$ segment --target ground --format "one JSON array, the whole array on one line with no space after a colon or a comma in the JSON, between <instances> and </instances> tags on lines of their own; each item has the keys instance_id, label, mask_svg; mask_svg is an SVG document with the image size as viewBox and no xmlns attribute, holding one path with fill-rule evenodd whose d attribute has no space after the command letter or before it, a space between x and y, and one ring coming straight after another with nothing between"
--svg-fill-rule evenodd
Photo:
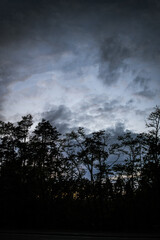
<instances>
[{"instance_id":1,"label":"ground","mask_svg":"<svg viewBox=\"0 0 160 240\"><path fill-rule=\"evenodd\" d=\"M109 234L99 233L95 234L91 233L62 233L34 232L19 232L3 231L1 232L0 233L0 239L3 240L85 240L92 240L90 239L97 240L125 240L129 239L134 240L153 240L160 239L160 235L152 234L121 234Z\"/></svg>"}]
</instances>

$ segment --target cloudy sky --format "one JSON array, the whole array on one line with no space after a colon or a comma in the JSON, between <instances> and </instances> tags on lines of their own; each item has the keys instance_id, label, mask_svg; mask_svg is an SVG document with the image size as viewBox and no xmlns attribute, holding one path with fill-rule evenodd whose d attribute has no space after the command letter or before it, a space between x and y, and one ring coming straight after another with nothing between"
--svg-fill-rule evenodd
<instances>
[{"instance_id":1,"label":"cloudy sky","mask_svg":"<svg viewBox=\"0 0 160 240\"><path fill-rule=\"evenodd\" d=\"M20 116L30 113L34 116L35 122L44 117L59 128L61 133L81 125L91 131L109 128L123 128L138 132L145 131L145 119L155 106L160 104L160 1L151 0L58 0L0 0L0 119L7 121L16 121Z\"/></svg>"}]
</instances>

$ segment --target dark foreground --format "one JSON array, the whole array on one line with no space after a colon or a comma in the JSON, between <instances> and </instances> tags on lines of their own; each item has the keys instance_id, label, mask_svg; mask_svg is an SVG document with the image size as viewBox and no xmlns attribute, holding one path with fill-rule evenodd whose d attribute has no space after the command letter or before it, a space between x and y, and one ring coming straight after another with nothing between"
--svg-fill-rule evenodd
<instances>
[{"instance_id":1,"label":"dark foreground","mask_svg":"<svg viewBox=\"0 0 160 240\"><path fill-rule=\"evenodd\" d=\"M0 239L3 240L81 240L85 239L85 240L89 239L98 240L125 240L129 239L134 240L140 239L139 240L146 240L160 239L160 235L150 234L145 235L141 234L142 235L136 234L128 234L130 235L124 234L102 234L98 233L98 234L87 233L82 234L82 233L57 233L31 233L13 232L0 232Z\"/></svg>"}]
</instances>

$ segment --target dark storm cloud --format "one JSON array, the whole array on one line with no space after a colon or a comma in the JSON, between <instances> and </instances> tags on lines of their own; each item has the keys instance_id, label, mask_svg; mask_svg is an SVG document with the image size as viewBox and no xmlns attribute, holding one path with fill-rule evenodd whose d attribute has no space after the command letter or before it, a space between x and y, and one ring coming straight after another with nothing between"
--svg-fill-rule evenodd
<instances>
[{"instance_id":1,"label":"dark storm cloud","mask_svg":"<svg viewBox=\"0 0 160 240\"><path fill-rule=\"evenodd\" d=\"M0 112L3 112L4 102L9 93L11 84L17 81L23 81L33 74L41 73L55 69L59 67L63 71L70 71L74 69L81 75L81 66L85 66L91 62L92 64L97 63L99 66L99 77L106 85L111 85L117 82L121 73L129 71L135 72L136 77L144 77L139 74L141 67L144 71L144 65L140 66L142 62L151 63L151 68L159 66L160 56L160 47L159 43L160 31L160 4L158 0L144 0L140 1L136 0L126 0L122 1L116 0L109 1L103 0L96 1L90 0L66 0L57 1L47 0L1 0L0 3L0 97ZM134 84L141 87L133 94L152 98L152 94L148 88L142 89L142 85L148 84L147 81L139 80L134 80ZM77 58L72 62L67 61L59 66L55 64L58 60L65 51L71 51ZM87 63L85 60L91 56ZM81 48L82 44L86 47ZM83 58L80 54L83 53ZM106 106L103 106L104 111Z\"/></svg>"},{"instance_id":2,"label":"dark storm cloud","mask_svg":"<svg viewBox=\"0 0 160 240\"><path fill-rule=\"evenodd\" d=\"M133 80L133 86L135 84L136 85L140 85L138 86L143 88L147 87L148 83L150 80L149 78L146 78L138 76Z\"/></svg>"},{"instance_id":3,"label":"dark storm cloud","mask_svg":"<svg viewBox=\"0 0 160 240\"><path fill-rule=\"evenodd\" d=\"M59 105L61 106L52 106L52 108L46 112L44 112L42 113L42 117L47 120L54 126L56 126L58 130L62 133L66 132L71 128L70 123L71 125L72 113L70 110L70 109L63 105Z\"/></svg>"},{"instance_id":4,"label":"dark storm cloud","mask_svg":"<svg viewBox=\"0 0 160 240\"><path fill-rule=\"evenodd\" d=\"M124 69L128 66L127 65L125 62L126 59L130 57L131 53L129 48L118 38L114 36L115 37L110 37L105 40L101 47L101 63L99 69L99 77L103 79L108 85L114 84L117 80L119 77L121 69L122 70L126 70Z\"/></svg>"},{"instance_id":5,"label":"dark storm cloud","mask_svg":"<svg viewBox=\"0 0 160 240\"><path fill-rule=\"evenodd\" d=\"M45 116L49 121L54 122L58 120L66 120L68 121L71 117L71 112L66 106L62 105L61 105L57 107L52 107L49 111L45 113Z\"/></svg>"},{"instance_id":6,"label":"dark storm cloud","mask_svg":"<svg viewBox=\"0 0 160 240\"><path fill-rule=\"evenodd\" d=\"M126 129L125 124L121 122L117 122L115 126L116 127L109 128L105 130L111 135L112 143L117 140L119 136L123 135L126 131Z\"/></svg>"},{"instance_id":7,"label":"dark storm cloud","mask_svg":"<svg viewBox=\"0 0 160 240\"><path fill-rule=\"evenodd\" d=\"M57 127L57 128L61 133L65 133L75 129L79 126L81 127L85 127L86 131L90 133L90 123L95 123L96 124L95 120L98 119L104 121L113 122L113 118L115 121L115 127L113 128L109 128L109 132L113 134L114 136L123 132L124 132L124 127L125 129L124 123L119 122L120 120L117 121L116 117L115 112L123 112L127 113L130 111L130 107L121 105L120 104L118 100L108 101L109 102L104 102L103 97L101 100L101 97L97 97L84 102L78 106L77 105L77 109L72 112L69 108L64 105L56 106L51 106L48 111L43 112L41 116L46 119L49 120L52 125ZM102 124L101 129L103 128L104 130L104 124L103 126Z\"/></svg>"},{"instance_id":8,"label":"dark storm cloud","mask_svg":"<svg viewBox=\"0 0 160 240\"><path fill-rule=\"evenodd\" d=\"M133 80L128 86L128 89L132 89L133 95L136 96L143 98L145 98L149 100L153 100L156 96L158 94L157 89L150 89L150 88L152 81L151 79L146 76L146 77L141 76L141 74L134 79Z\"/></svg>"},{"instance_id":9,"label":"dark storm cloud","mask_svg":"<svg viewBox=\"0 0 160 240\"><path fill-rule=\"evenodd\" d=\"M64 105L59 105L61 106L52 106L49 111L44 112L41 114L42 118L43 118L49 121L52 125L57 127L58 131L63 134L72 130L73 130L77 129L76 124L77 122L78 126L81 121L81 127L83 126L85 122L93 121L94 116L92 114L88 114L87 109L89 112L92 107L88 105L86 107L88 108L84 108L84 106L79 109L78 110L77 115L77 119L74 115L74 120L73 122L73 117L74 113L68 108ZM104 112L107 114L108 120L110 120L114 118L114 117L113 113L115 109L113 109L116 104L116 110L120 108L124 110L124 107L119 105L116 102L112 101L112 102L104 104L104 109L102 110L98 109L100 115L102 116ZM119 135L123 135L126 130L125 129L125 124L121 122L116 122L115 127L111 127L106 129L106 132L110 134L115 141ZM85 128L86 132L90 132L88 128ZM108 105L108 107L105 106Z\"/></svg>"},{"instance_id":10,"label":"dark storm cloud","mask_svg":"<svg viewBox=\"0 0 160 240\"><path fill-rule=\"evenodd\" d=\"M1 110L4 99L7 95L9 91L8 86L12 83L16 81L21 81L25 79L28 75L33 73L43 71L43 69L33 69L32 67L33 59L41 54L41 49L45 46L50 43L51 46L51 35L50 33L52 29L56 25L56 21L49 25L47 14L51 14L51 9L50 12L46 4L52 1L21 1L15 0L11 1L2 0L0 3L0 36L1 34L0 43L0 97L1 103L0 110ZM62 49L62 44L60 42L58 34L61 35L57 28L56 32L56 36L53 40L54 44L54 50L56 51ZM19 67L24 67L22 74L17 72ZM49 54L52 49L46 47L45 55L49 50ZM53 15L59 14L54 7ZM29 52L33 49L34 47L34 52ZM57 45L55 48L56 42L57 37ZM25 70L29 71L27 74Z\"/></svg>"},{"instance_id":11,"label":"dark storm cloud","mask_svg":"<svg viewBox=\"0 0 160 240\"><path fill-rule=\"evenodd\" d=\"M154 65L157 69L160 61L160 47L159 43L160 31L159 27L160 21L160 5L158 1L115 1L111 9L112 14L109 15L105 20L104 26L102 30L102 38L100 50L99 76L107 85L111 85L116 83L123 73L131 72L135 75L142 77L142 72L146 71L149 75Z\"/></svg>"},{"instance_id":12,"label":"dark storm cloud","mask_svg":"<svg viewBox=\"0 0 160 240\"><path fill-rule=\"evenodd\" d=\"M69 1L33 0L22 0L24 1L16 0L2 0L0 3L0 79L0 111L3 111L3 103L9 93L9 85L17 81L23 81L33 74L49 71L59 67L64 71L69 71L73 68L72 63L68 61L58 67L55 62L57 57L57 61L63 52L70 51L76 55L80 55L81 47L76 48L82 43L85 42L88 35L86 29L89 29L90 21L88 22L86 18L88 10L90 4L84 1L75 1L67 0ZM74 62L74 68L80 73L80 67L86 63L83 58L80 62Z\"/></svg>"}]
</instances>

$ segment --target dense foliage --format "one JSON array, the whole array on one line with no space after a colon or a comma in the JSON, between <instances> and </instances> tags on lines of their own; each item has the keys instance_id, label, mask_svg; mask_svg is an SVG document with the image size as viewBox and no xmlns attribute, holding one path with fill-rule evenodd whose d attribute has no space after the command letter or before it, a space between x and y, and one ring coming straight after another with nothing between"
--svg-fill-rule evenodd
<instances>
[{"instance_id":1,"label":"dense foliage","mask_svg":"<svg viewBox=\"0 0 160 240\"><path fill-rule=\"evenodd\" d=\"M59 229L99 229L108 231L113 230L129 230L152 229L160 223L159 215L160 211L160 110L157 106L149 116L147 121L148 133L134 134L128 131L126 132L111 144L110 135L105 131L94 132L87 135L82 127L65 135L61 135L49 122L43 119L31 132L33 123L31 115L24 116L17 124L0 122L0 226L3 228L34 228Z\"/></svg>"}]
</instances>

